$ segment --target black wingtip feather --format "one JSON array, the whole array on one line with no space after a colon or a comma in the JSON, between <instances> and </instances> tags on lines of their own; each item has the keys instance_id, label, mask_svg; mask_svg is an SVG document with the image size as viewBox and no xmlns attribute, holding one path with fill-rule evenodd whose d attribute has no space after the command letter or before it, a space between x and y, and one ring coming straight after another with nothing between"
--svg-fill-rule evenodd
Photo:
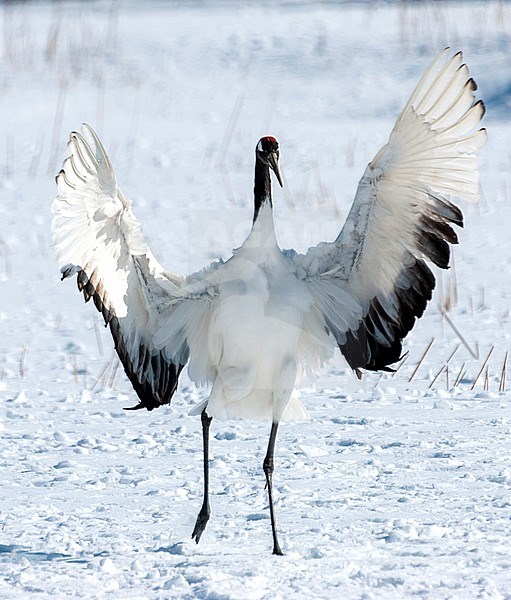
<instances>
[{"instance_id":1,"label":"black wingtip feather","mask_svg":"<svg viewBox=\"0 0 511 600\"><path fill-rule=\"evenodd\" d=\"M109 327L114 341L114 345L125 372L140 400L136 406L127 408L125 410L136 410L144 408L150 411L165 404L169 404L177 388L179 376L184 366L166 362L160 355L152 355L149 349L141 343L138 352L139 359L137 365L133 365L122 334L122 329L114 310L106 307L101 296L97 291L82 268L77 274L77 287L83 293L86 303L92 298L98 311L102 313L106 327ZM67 269L63 274L63 278L71 274ZM148 373L152 370L153 377L149 377Z\"/></svg>"},{"instance_id":2,"label":"black wingtip feather","mask_svg":"<svg viewBox=\"0 0 511 600\"><path fill-rule=\"evenodd\" d=\"M470 91L474 92L477 91L478 87L476 82L475 81L471 76L466 83L465 86L466 89L467 87ZM461 66L465 66L466 68L466 64Z\"/></svg>"},{"instance_id":3,"label":"black wingtip feather","mask_svg":"<svg viewBox=\"0 0 511 600\"><path fill-rule=\"evenodd\" d=\"M402 343L404 338L414 325L416 320L423 314L435 286L435 280L431 271L424 261L417 259L413 265L405 269L397 279L410 282L408 287L395 287L394 293L397 299L398 316L397 321L387 316L384 326L377 327L379 331L386 331L385 340L380 336L375 335L374 322L381 323L386 314L379 299L373 298L365 318L361 320L357 331L347 331L345 342L338 346L352 369L357 373L361 368L373 371L381 370L391 372L389 366L402 359Z\"/></svg>"},{"instance_id":4,"label":"black wingtip feather","mask_svg":"<svg viewBox=\"0 0 511 600\"><path fill-rule=\"evenodd\" d=\"M110 323L111 332L114 339L114 345L125 371L137 394L140 400L139 404L134 407L129 408L128 410L136 410L144 408L150 411L163 405L169 404L177 388L179 376L184 366L171 363L160 364L160 377L157 379L153 377L151 382L147 377L141 382L126 350L126 349L117 317L113 317ZM143 367L145 373L151 363L152 365L152 357L150 352L145 346L141 345L139 349L139 355L143 361ZM154 383L157 383L157 389L153 389Z\"/></svg>"},{"instance_id":5,"label":"black wingtip feather","mask_svg":"<svg viewBox=\"0 0 511 600\"><path fill-rule=\"evenodd\" d=\"M80 292L81 291L82 291L84 287L87 283L88 282L88 278L86 274L83 270L80 270L77 276L77 286Z\"/></svg>"},{"instance_id":6,"label":"black wingtip feather","mask_svg":"<svg viewBox=\"0 0 511 600\"><path fill-rule=\"evenodd\" d=\"M435 216L435 219L450 222L460 227L463 227L463 215L460 209L452 203L439 195L429 192L428 195L432 203Z\"/></svg>"},{"instance_id":7,"label":"black wingtip feather","mask_svg":"<svg viewBox=\"0 0 511 600\"><path fill-rule=\"evenodd\" d=\"M421 252L435 264L441 268L447 269L449 265L450 251L448 243L433 233L427 231L423 231L417 235L417 245Z\"/></svg>"},{"instance_id":8,"label":"black wingtip feather","mask_svg":"<svg viewBox=\"0 0 511 600\"><path fill-rule=\"evenodd\" d=\"M424 215L420 220L421 228L438 237L442 238L452 244L458 244L458 238L456 233L452 227L447 223L443 221L435 220L434 218Z\"/></svg>"}]
</instances>

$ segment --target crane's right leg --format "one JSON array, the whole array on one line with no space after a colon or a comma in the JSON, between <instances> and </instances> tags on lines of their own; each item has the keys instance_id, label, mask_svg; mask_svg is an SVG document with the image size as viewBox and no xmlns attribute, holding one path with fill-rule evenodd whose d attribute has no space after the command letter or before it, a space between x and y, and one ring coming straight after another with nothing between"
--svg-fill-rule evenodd
<instances>
[{"instance_id":1,"label":"crane's right leg","mask_svg":"<svg viewBox=\"0 0 511 600\"><path fill-rule=\"evenodd\" d=\"M273 422L272 425L267 452L263 464L263 469L266 477L266 481L268 492L269 503L271 522L273 541L273 554L278 555L282 555L283 553L278 542L276 520L273 498L273 492L272 477L274 469L274 455L278 426L278 422Z\"/></svg>"},{"instance_id":2,"label":"crane's right leg","mask_svg":"<svg viewBox=\"0 0 511 600\"><path fill-rule=\"evenodd\" d=\"M204 484L204 497L202 506L197 518L197 520L191 537L198 543L204 531L210 517L211 511L209 501L209 430L212 419L213 418L208 416L205 408L201 414L201 418L203 438L203 452Z\"/></svg>"}]
</instances>

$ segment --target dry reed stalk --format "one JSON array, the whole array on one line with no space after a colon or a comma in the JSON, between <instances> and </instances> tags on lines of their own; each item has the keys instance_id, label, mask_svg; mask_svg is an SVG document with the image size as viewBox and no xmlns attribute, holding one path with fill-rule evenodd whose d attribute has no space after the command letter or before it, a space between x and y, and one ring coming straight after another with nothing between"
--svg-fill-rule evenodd
<instances>
[{"instance_id":1,"label":"dry reed stalk","mask_svg":"<svg viewBox=\"0 0 511 600\"><path fill-rule=\"evenodd\" d=\"M447 288L447 292L443 300L443 309L447 312L449 312L453 306L452 301L451 293L450 280L449 282L449 287ZM444 333L442 330L442 334Z\"/></svg>"},{"instance_id":2,"label":"dry reed stalk","mask_svg":"<svg viewBox=\"0 0 511 600\"><path fill-rule=\"evenodd\" d=\"M479 310L485 307L485 287L481 285L480 292L481 295L479 304L478 309Z\"/></svg>"},{"instance_id":3,"label":"dry reed stalk","mask_svg":"<svg viewBox=\"0 0 511 600\"><path fill-rule=\"evenodd\" d=\"M14 42L13 19L12 8L7 2L3 8L3 55L7 63L14 63L14 54L13 50L18 46Z\"/></svg>"},{"instance_id":4,"label":"dry reed stalk","mask_svg":"<svg viewBox=\"0 0 511 600\"><path fill-rule=\"evenodd\" d=\"M316 161L313 166L313 171L315 175L319 193L317 196L317 204L319 209L329 211L337 211L337 208L335 202L324 183L322 178L321 173L319 162Z\"/></svg>"},{"instance_id":5,"label":"dry reed stalk","mask_svg":"<svg viewBox=\"0 0 511 600\"><path fill-rule=\"evenodd\" d=\"M94 315L93 318L94 327L96 339L98 350L99 355L103 357L103 347L99 328L98 323L98 319L96 315Z\"/></svg>"},{"instance_id":6,"label":"dry reed stalk","mask_svg":"<svg viewBox=\"0 0 511 600\"><path fill-rule=\"evenodd\" d=\"M105 103L106 92L106 88L105 81L101 74L98 73L96 81L97 92L96 111L96 127L98 131L103 131L104 127Z\"/></svg>"},{"instance_id":7,"label":"dry reed stalk","mask_svg":"<svg viewBox=\"0 0 511 600\"><path fill-rule=\"evenodd\" d=\"M413 379L425 358L431 347L434 342L435 338L433 337L428 344L416 367L412 373L408 381L409 384Z\"/></svg>"},{"instance_id":8,"label":"dry reed stalk","mask_svg":"<svg viewBox=\"0 0 511 600\"><path fill-rule=\"evenodd\" d=\"M441 270L437 275L437 288L438 306L443 307L445 302L444 301L444 274Z\"/></svg>"},{"instance_id":9,"label":"dry reed stalk","mask_svg":"<svg viewBox=\"0 0 511 600\"><path fill-rule=\"evenodd\" d=\"M449 272L450 274L450 281L451 285L450 287L452 303L452 306L457 306L458 302L458 287L456 269L456 265L454 248L452 248L451 253L451 268Z\"/></svg>"},{"instance_id":10,"label":"dry reed stalk","mask_svg":"<svg viewBox=\"0 0 511 600\"><path fill-rule=\"evenodd\" d=\"M462 365L454 383L453 387L457 387L461 381L464 374L464 368L466 363L464 362Z\"/></svg>"},{"instance_id":11,"label":"dry reed stalk","mask_svg":"<svg viewBox=\"0 0 511 600\"><path fill-rule=\"evenodd\" d=\"M108 26L106 30L106 34L104 44L107 49L110 46L111 53L115 55L117 48L118 32L119 10L119 6L117 2L112 2L109 15Z\"/></svg>"},{"instance_id":12,"label":"dry reed stalk","mask_svg":"<svg viewBox=\"0 0 511 600\"><path fill-rule=\"evenodd\" d=\"M503 363L499 385L499 392L504 392L505 390L506 383L507 367L508 351L506 351Z\"/></svg>"},{"instance_id":13,"label":"dry reed stalk","mask_svg":"<svg viewBox=\"0 0 511 600\"><path fill-rule=\"evenodd\" d=\"M19 361L19 377L22 381L23 380L25 376L25 359L27 351L27 349L24 345L21 350Z\"/></svg>"},{"instance_id":14,"label":"dry reed stalk","mask_svg":"<svg viewBox=\"0 0 511 600\"><path fill-rule=\"evenodd\" d=\"M114 364L108 387L112 389L114 388L114 384L117 376L119 364L119 360L116 360Z\"/></svg>"},{"instance_id":15,"label":"dry reed stalk","mask_svg":"<svg viewBox=\"0 0 511 600\"><path fill-rule=\"evenodd\" d=\"M100 387L105 390L108 386L109 377L109 373L112 367L113 362L111 359L108 364L108 368L105 371L102 377L100 383Z\"/></svg>"},{"instance_id":16,"label":"dry reed stalk","mask_svg":"<svg viewBox=\"0 0 511 600\"><path fill-rule=\"evenodd\" d=\"M54 10L53 19L51 25L49 29L46 43L45 54L45 60L50 63L54 60L59 43L59 39L61 26L61 13L59 9Z\"/></svg>"},{"instance_id":17,"label":"dry reed stalk","mask_svg":"<svg viewBox=\"0 0 511 600\"><path fill-rule=\"evenodd\" d=\"M346 146L345 156L346 166L351 169L355 166L355 157L356 151L358 144L358 136L359 135L355 134L350 136L348 142Z\"/></svg>"},{"instance_id":18,"label":"dry reed stalk","mask_svg":"<svg viewBox=\"0 0 511 600\"><path fill-rule=\"evenodd\" d=\"M441 313L447 322L449 324L460 340L467 349L471 355L475 360L479 359L479 354L474 352L470 347L468 343L463 336L459 331L450 318L440 305L439 309Z\"/></svg>"},{"instance_id":19,"label":"dry reed stalk","mask_svg":"<svg viewBox=\"0 0 511 600\"><path fill-rule=\"evenodd\" d=\"M431 389L434 384L443 371L448 365L450 361L453 357L459 348L459 343L454 349L453 351L436 375L428 387L428 389Z\"/></svg>"},{"instance_id":20,"label":"dry reed stalk","mask_svg":"<svg viewBox=\"0 0 511 600\"><path fill-rule=\"evenodd\" d=\"M110 361L106 361L99 373L99 374L96 379L91 388L91 391L93 391L101 380L102 380L106 371L109 367L110 363Z\"/></svg>"},{"instance_id":21,"label":"dry reed stalk","mask_svg":"<svg viewBox=\"0 0 511 600\"><path fill-rule=\"evenodd\" d=\"M401 368L410 356L409 352L407 352L404 356L403 358L396 369L394 371L391 376L393 378L396 374Z\"/></svg>"},{"instance_id":22,"label":"dry reed stalk","mask_svg":"<svg viewBox=\"0 0 511 600\"><path fill-rule=\"evenodd\" d=\"M492 346L480 370L471 387L471 390L474 390L479 378L487 364L493 352L494 348L494 346Z\"/></svg>"},{"instance_id":23,"label":"dry reed stalk","mask_svg":"<svg viewBox=\"0 0 511 600\"><path fill-rule=\"evenodd\" d=\"M2 251L4 258L4 262L5 272L7 279L10 279L12 275L12 266L10 250L8 244L4 240L0 238L0 247Z\"/></svg>"}]
</instances>

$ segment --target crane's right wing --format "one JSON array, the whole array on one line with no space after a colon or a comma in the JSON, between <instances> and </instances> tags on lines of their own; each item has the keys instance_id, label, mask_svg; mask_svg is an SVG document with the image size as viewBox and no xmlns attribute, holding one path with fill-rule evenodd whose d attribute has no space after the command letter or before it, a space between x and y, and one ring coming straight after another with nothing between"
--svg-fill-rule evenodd
<instances>
[{"instance_id":1,"label":"crane's right wing","mask_svg":"<svg viewBox=\"0 0 511 600\"><path fill-rule=\"evenodd\" d=\"M462 212L451 201L452 196L476 201L479 196L478 152L486 142L486 130L477 128L485 110L482 101L474 101L474 93L477 87L459 53L452 55L447 48L432 64L421 79L397 121L388 141L369 164L359 184L356 196L343 228L335 241L318 245L305 254L292 256L299 276L307 281L325 319L325 323L351 367L360 375L359 369L381 370L400 359L403 339L423 313L435 287L435 277L426 262L430 261L441 268L448 268L451 244L457 243L457 236L451 224L463 226ZM358 314L352 307L353 300L359 308Z\"/></svg>"},{"instance_id":2,"label":"crane's right wing","mask_svg":"<svg viewBox=\"0 0 511 600\"><path fill-rule=\"evenodd\" d=\"M83 293L86 302L92 298L96 307L102 314L106 325L110 328L118 355L141 402L135 407L151 410L170 401L177 387L179 374L188 359L189 351L186 336L172 339L172 351L155 345L154 336L160 327L162 318L169 319L176 310L180 311L180 331L186 330L187 321L195 319L197 310L203 313L205 300L198 295L193 301L182 288L184 278L166 272L154 257L144 240L140 225L133 214L130 203L118 188L111 162L99 138L91 128L84 124L83 134L72 132L68 144L69 155L56 179L59 193L53 204L54 219L52 224L53 242L58 258L63 280L77 273L77 286Z\"/></svg>"}]
</instances>

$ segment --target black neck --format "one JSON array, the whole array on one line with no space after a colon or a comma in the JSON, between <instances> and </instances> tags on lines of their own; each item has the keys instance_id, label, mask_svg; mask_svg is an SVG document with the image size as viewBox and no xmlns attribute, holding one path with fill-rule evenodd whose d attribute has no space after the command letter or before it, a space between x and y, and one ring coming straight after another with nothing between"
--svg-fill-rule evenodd
<instances>
[{"instance_id":1,"label":"black neck","mask_svg":"<svg viewBox=\"0 0 511 600\"><path fill-rule=\"evenodd\" d=\"M270 206L272 206L271 193L271 186L270 171L269 166L265 164L256 156L254 186L254 216L253 221L255 222L258 216L260 209L264 203L269 202Z\"/></svg>"}]
</instances>

